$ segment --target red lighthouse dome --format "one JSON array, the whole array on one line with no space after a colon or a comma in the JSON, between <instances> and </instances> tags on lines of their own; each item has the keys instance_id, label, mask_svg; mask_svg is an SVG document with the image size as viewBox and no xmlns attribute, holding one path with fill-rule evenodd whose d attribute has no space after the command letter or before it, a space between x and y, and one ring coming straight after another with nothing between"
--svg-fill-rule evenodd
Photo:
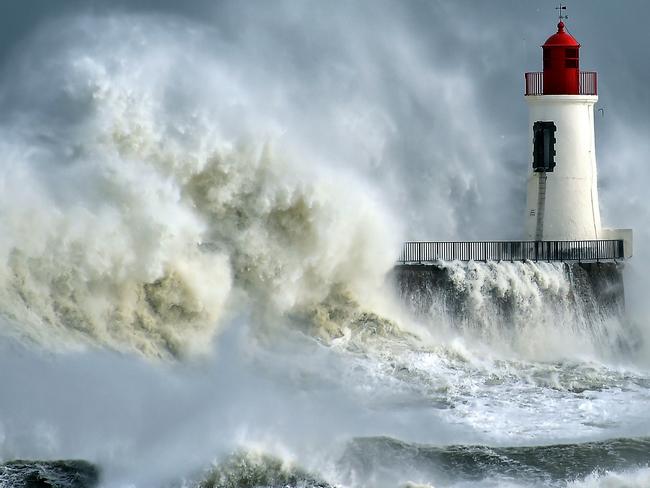
<instances>
[{"instance_id":1,"label":"red lighthouse dome","mask_svg":"<svg viewBox=\"0 0 650 488\"><path fill-rule=\"evenodd\" d=\"M580 94L579 53L580 45L573 36L565 31L564 24L561 20L558 24L558 31L547 39L543 46L543 95L557 95L561 94L572 95Z\"/></svg>"}]
</instances>

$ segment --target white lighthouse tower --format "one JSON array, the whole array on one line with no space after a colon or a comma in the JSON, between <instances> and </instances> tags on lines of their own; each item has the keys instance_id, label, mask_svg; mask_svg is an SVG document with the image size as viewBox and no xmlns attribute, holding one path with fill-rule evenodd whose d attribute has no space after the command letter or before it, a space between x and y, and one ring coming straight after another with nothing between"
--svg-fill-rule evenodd
<instances>
[{"instance_id":1,"label":"white lighthouse tower","mask_svg":"<svg viewBox=\"0 0 650 488\"><path fill-rule=\"evenodd\" d=\"M597 90L597 72L580 71L579 52L581 45L566 30L561 14L557 32L549 37L543 45L543 72L526 73L526 100L529 106L529 130L532 159L527 187L526 228L526 239L530 241L589 241L622 240L624 244L624 257L629 258L632 254L632 231L628 229L602 229L598 195L594 124L594 106L598 99ZM565 7L559 6L560 14Z\"/></svg>"},{"instance_id":2,"label":"white lighthouse tower","mask_svg":"<svg viewBox=\"0 0 650 488\"><path fill-rule=\"evenodd\" d=\"M526 238L530 240L597 240L603 238L598 197L594 128L594 106L597 101L597 73L580 71L579 64L579 44L574 37L567 32L561 18L556 32L543 45L543 72L526 73L526 97L529 107L529 130L533 162L528 179L526 221Z\"/></svg>"}]
</instances>

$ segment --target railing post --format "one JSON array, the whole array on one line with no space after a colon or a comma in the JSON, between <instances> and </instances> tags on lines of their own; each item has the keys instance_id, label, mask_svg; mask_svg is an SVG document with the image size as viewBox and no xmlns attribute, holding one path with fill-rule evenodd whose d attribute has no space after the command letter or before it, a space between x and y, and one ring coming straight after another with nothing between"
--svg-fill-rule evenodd
<instances>
[{"instance_id":1,"label":"railing post","mask_svg":"<svg viewBox=\"0 0 650 488\"><path fill-rule=\"evenodd\" d=\"M421 257L421 247L422 243L421 241L416 244L418 244L417 248L418 264L422 264Z\"/></svg>"},{"instance_id":2,"label":"railing post","mask_svg":"<svg viewBox=\"0 0 650 488\"><path fill-rule=\"evenodd\" d=\"M577 241L578 243L577 253L578 255L578 260L579 264L582 260L583 258L583 246L580 245L581 241Z\"/></svg>"},{"instance_id":3,"label":"railing post","mask_svg":"<svg viewBox=\"0 0 650 488\"><path fill-rule=\"evenodd\" d=\"M622 259L625 257L624 254L624 240L619 240L618 243L618 251L619 256L618 257Z\"/></svg>"}]
</instances>

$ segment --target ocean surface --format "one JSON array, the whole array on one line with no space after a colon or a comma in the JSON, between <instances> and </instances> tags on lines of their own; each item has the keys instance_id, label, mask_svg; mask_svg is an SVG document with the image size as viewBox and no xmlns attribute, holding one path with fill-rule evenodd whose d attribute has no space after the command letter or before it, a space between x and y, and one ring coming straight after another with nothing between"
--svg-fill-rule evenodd
<instances>
[{"instance_id":1,"label":"ocean surface","mask_svg":"<svg viewBox=\"0 0 650 488\"><path fill-rule=\"evenodd\" d=\"M607 324L582 323L570 305L571 278L562 264L455 264L449 274L472 272L438 295L447 295L425 315L411 314L412 326L407 331L385 318L365 312L332 310L330 320L343 320L341 335L325 338L300 323L289 322L261 329L255 326L255 316L247 313L233 319L232 325L214 341L214 351L203 358L168 363L90 348L53 354L7 339L3 345L2 452L8 462L0 467L0 486L338 487L642 487L650 484L650 426L647 407L650 401L650 377L639 356L639 332L622 318L601 317ZM498 302L495 285L514 295L521 318L490 316L467 321L476 312L494 313ZM448 303L449 293L472 309L450 317L438 305Z\"/></svg>"}]
</instances>

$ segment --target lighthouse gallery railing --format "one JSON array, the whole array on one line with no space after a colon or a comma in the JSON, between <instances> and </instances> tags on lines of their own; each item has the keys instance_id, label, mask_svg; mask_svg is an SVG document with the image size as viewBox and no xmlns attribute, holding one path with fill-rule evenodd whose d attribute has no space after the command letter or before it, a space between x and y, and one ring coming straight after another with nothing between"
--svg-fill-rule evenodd
<instances>
[{"instance_id":1,"label":"lighthouse gallery railing","mask_svg":"<svg viewBox=\"0 0 650 488\"><path fill-rule=\"evenodd\" d=\"M600 261L624 259L624 240L580 240L576 241L455 241L448 242L412 241L404 243L398 262L402 264L415 264L430 263L438 261L547 261Z\"/></svg>"},{"instance_id":2,"label":"lighthouse gallery railing","mask_svg":"<svg viewBox=\"0 0 650 488\"><path fill-rule=\"evenodd\" d=\"M597 72L579 71L579 95L597 95ZM526 95L544 95L544 72L529 72L525 74Z\"/></svg>"}]
</instances>

